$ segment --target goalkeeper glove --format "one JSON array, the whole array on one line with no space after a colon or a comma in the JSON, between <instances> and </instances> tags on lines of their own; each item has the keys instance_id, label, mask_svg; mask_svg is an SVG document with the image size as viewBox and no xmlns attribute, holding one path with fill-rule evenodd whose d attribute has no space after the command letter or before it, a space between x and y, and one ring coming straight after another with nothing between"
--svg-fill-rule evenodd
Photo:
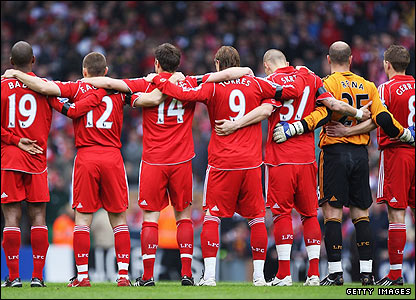
<instances>
[{"instance_id":1,"label":"goalkeeper glove","mask_svg":"<svg viewBox=\"0 0 416 300\"><path fill-rule=\"evenodd\" d=\"M414 147L415 147L415 129L414 125L411 126L407 128L404 128L404 132L403 133L400 137L399 139L403 142L409 144Z\"/></svg>"},{"instance_id":2,"label":"goalkeeper glove","mask_svg":"<svg viewBox=\"0 0 416 300\"><path fill-rule=\"evenodd\" d=\"M304 130L302 123L299 121L295 122L292 124L289 123L284 121L280 121L275 127L273 134L273 140L277 143L281 143L285 141L289 138L292 137L297 134L299 135L303 134Z\"/></svg>"}]
</instances>

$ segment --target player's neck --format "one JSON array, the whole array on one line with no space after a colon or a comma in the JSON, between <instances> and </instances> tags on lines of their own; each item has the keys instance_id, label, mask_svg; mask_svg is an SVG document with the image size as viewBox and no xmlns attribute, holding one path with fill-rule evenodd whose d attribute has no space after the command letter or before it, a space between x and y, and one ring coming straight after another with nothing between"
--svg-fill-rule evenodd
<instances>
[{"instance_id":1,"label":"player's neck","mask_svg":"<svg viewBox=\"0 0 416 300\"><path fill-rule=\"evenodd\" d=\"M389 80L391 80L394 76L401 75L406 75L405 72L399 72L393 71L389 73L388 76Z\"/></svg>"},{"instance_id":2,"label":"player's neck","mask_svg":"<svg viewBox=\"0 0 416 300\"><path fill-rule=\"evenodd\" d=\"M330 69L331 67L331 74L335 72L349 72L350 70L349 66L345 65L337 65L331 64Z\"/></svg>"},{"instance_id":3,"label":"player's neck","mask_svg":"<svg viewBox=\"0 0 416 300\"><path fill-rule=\"evenodd\" d=\"M32 68L28 66L29 67L19 67L15 66L16 69L24 73L28 73L32 72Z\"/></svg>"}]
</instances>

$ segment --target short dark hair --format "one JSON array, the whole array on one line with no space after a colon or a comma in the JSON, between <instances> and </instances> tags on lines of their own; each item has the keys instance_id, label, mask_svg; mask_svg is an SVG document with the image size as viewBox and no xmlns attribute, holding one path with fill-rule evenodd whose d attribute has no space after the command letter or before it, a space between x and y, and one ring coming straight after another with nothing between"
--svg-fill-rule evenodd
<instances>
[{"instance_id":1,"label":"short dark hair","mask_svg":"<svg viewBox=\"0 0 416 300\"><path fill-rule=\"evenodd\" d=\"M239 67L240 65L240 57L238 52L234 47L230 46L223 46L216 52L215 56L215 60L219 60L219 70L223 70L232 67Z\"/></svg>"},{"instance_id":2,"label":"short dark hair","mask_svg":"<svg viewBox=\"0 0 416 300\"><path fill-rule=\"evenodd\" d=\"M390 62L393 67L394 70L398 72L402 72L406 71L406 69L410 62L410 55L408 51L404 46L398 45L391 45L384 53L384 60Z\"/></svg>"},{"instance_id":3,"label":"short dark hair","mask_svg":"<svg viewBox=\"0 0 416 300\"><path fill-rule=\"evenodd\" d=\"M160 64L161 68L165 71L170 72L175 72L178 67L180 63L181 55L181 53L179 49L173 45L169 43L164 43L160 45L155 49L155 57L158 61Z\"/></svg>"},{"instance_id":4,"label":"short dark hair","mask_svg":"<svg viewBox=\"0 0 416 300\"><path fill-rule=\"evenodd\" d=\"M84 57L83 62L83 68L86 68L90 76L104 76L107 65L105 56L103 54L96 52L91 52Z\"/></svg>"},{"instance_id":5,"label":"short dark hair","mask_svg":"<svg viewBox=\"0 0 416 300\"><path fill-rule=\"evenodd\" d=\"M349 59L351 55L351 48L346 43L342 43L342 44L336 42L336 43L332 44L329 49L329 56L331 60L331 62L340 65L348 64L349 63Z\"/></svg>"},{"instance_id":6,"label":"short dark hair","mask_svg":"<svg viewBox=\"0 0 416 300\"><path fill-rule=\"evenodd\" d=\"M28 43L24 41L20 41L16 43L12 46L11 53L11 58L13 62L13 64L17 67L25 67L31 64L33 57L33 51L32 46Z\"/></svg>"}]
</instances>

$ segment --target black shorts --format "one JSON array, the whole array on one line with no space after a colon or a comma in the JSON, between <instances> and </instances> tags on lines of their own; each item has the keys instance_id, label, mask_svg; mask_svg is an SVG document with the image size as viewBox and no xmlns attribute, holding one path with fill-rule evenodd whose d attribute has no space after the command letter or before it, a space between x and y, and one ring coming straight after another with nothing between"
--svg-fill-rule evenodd
<instances>
[{"instance_id":1,"label":"black shorts","mask_svg":"<svg viewBox=\"0 0 416 300\"><path fill-rule=\"evenodd\" d=\"M321 151L319 159L318 177L319 193L319 207L328 201L331 206L339 208L352 206L364 209L369 208L373 202L369 182L369 164L367 147L363 145L345 144L333 144L335 145L324 146Z\"/></svg>"}]
</instances>

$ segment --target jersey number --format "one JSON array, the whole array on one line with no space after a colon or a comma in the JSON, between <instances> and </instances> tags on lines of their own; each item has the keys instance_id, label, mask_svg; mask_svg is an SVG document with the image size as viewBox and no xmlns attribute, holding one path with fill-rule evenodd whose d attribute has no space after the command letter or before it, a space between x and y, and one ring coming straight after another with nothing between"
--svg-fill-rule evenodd
<instances>
[{"instance_id":1,"label":"jersey number","mask_svg":"<svg viewBox=\"0 0 416 300\"><path fill-rule=\"evenodd\" d=\"M113 104L112 99L108 96L103 96L102 101L106 103L106 108L104 112L101 116L96 122L96 127L102 129L111 129L112 125L113 122L110 122L106 121L109 117L111 114L113 108ZM87 114L87 121L86 128L94 127L93 126L93 110L90 110Z\"/></svg>"},{"instance_id":2,"label":"jersey number","mask_svg":"<svg viewBox=\"0 0 416 300\"><path fill-rule=\"evenodd\" d=\"M238 113L237 116L233 117L229 116L231 121L235 121L239 119L244 116L246 107L245 96L240 90L236 89L230 93L229 100L229 106L231 110L232 111ZM237 106L236 101L237 96L239 99L239 103Z\"/></svg>"},{"instance_id":3,"label":"jersey number","mask_svg":"<svg viewBox=\"0 0 416 300\"><path fill-rule=\"evenodd\" d=\"M35 119L37 110L37 103L35 97L31 94L24 94L20 99L18 106L19 114L23 116L28 118L24 121L19 120L19 124L21 128L26 128L30 127L33 123ZM8 127L13 129L16 125L16 94L13 94L8 97L9 101L9 122ZM28 102L29 104L29 109L26 108Z\"/></svg>"},{"instance_id":4,"label":"jersey number","mask_svg":"<svg viewBox=\"0 0 416 300\"><path fill-rule=\"evenodd\" d=\"M308 98L310 92L310 88L309 86L305 86L299 106L295 116L294 120L301 120L305 109ZM284 101L283 106L288 108L288 113L284 114L280 114L280 120L283 121L288 121L293 117L294 111L294 107L292 103L294 102L294 99L292 99Z\"/></svg>"},{"instance_id":5,"label":"jersey number","mask_svg":"<svg viewBox=\"0 0 416 300\"><path fill-rule=\"evenodd\" d=\"M369 98L368 94L357 94L356 97L356 108L359 109L363 106L362 101L367 100L369 100ZM353 96L348 93L344 92L341 95L342 99L346 99L347 100L349 105L354 107L354 103ZM352 122L352 120L347 120L348 117L347 116L343 116L339 121L341 123L342 123L346 126L351 126Z\"/></svg>"},{"instance_id":6,"label":"jersey number","mask_svg":"<svg viewBox=\"0 0 416 300\"><path fill-rule=\"evenodd\" d=\"M182 102L174 98L173 98L169 105L167 112L167 116L176 116L177 118L177 123L183 123L183 116L185 112L183 108ZM159 104L158 111L158 119L157 124L164 124L164 111L165 103L163 102Z\"/></svg>"},{"instance_id":7,"label":"jersey number","mask_svg":"<svg viewBox=\"0 0 416 300\"><path fill-rule=\"evenodd\" d=\"M408 107L410 112L408 118L408 125L409 127L413 125L414 125L414 120L413 120L415 116L415 95L412 95L409 99Z\"/></svg>"}]
</instances>

